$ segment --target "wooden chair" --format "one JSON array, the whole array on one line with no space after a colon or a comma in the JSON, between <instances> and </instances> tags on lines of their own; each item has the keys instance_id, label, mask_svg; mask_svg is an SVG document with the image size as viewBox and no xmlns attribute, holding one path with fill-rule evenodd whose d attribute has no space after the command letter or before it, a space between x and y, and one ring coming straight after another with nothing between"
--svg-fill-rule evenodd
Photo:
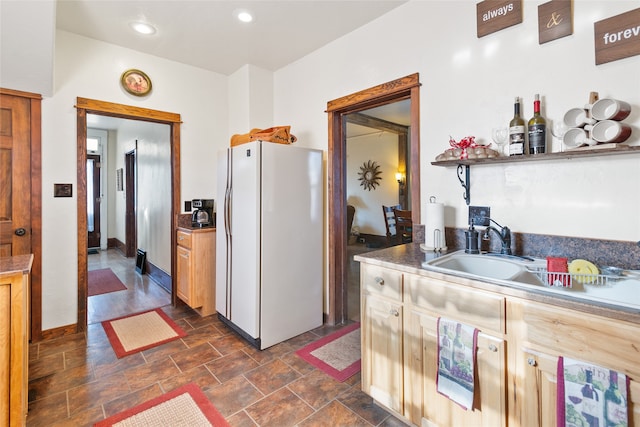
<instances>
[{"instance_id":1,"label":"wooden chair","mask_svg":"<svg viewBox=\"0 0 640 427\"><path fill-rule=\"evenodd\" d=\"M382 207L385 223L386 233L389 243L393 244L397 242L396 222L395 217L394 210L402 208L400 204L393 206L388 206L382 205Z\"/></svg>"},{"instance_id":2,"label":"wooden chair","mask_svg":"<svg viewBox=\"0 0 640 427\"><path fill-rule=\"evenodd\" d=\"M400 243L408 243L412 242L412 219L411 214L413 213L409 210L394 209L393 211L394 215L396 232L400 239Z\"/></svg>"}]
</instances>

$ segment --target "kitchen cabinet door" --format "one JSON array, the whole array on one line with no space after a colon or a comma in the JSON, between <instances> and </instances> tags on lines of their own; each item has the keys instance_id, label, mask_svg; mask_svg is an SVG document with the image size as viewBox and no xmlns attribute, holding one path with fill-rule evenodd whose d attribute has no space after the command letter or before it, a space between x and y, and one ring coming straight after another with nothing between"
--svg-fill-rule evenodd
<instances>
[{"instance_id":1,"label":"kitchen cabinet door","mask_svg":"<svg viewBox=\"0 0 640 427\"><path fill-rule=\"evenodd\" d=\"M407 416L415 425L428 426L480 426L493 427L506 425L506 365L504 340L481 332L477 335L476 378L474 406L473 410L466 410L451 400L437 392L438 346L437 317L418 309L407 308L407 327L405 331L406 343L406 364L405 371Z\"/></svg>"},{"instance_id":2,"label":"kitchen cabinet door","mask_svg":"<svg viewBox=\"0 0 640 427\"><path fill-rule=\"evenodd\" d=\"M557 415L557 371L558 357L550 355L537 351L523 351L525 371L524 380L524 393L525 399L520 399L523 410L521 424L527 426L542 427L556 425ZM628 406L631 422L630 426L640 427L640 382L631 379L629 383Z\"/></svg>"},{"instance_id":3,"label":"kitchen cabinet door","mask_svg":"<svg viewBox=\"0 0 640 427\"><path fill-rule=\"evenodd\" d=\"M198 301L197 301L193 277L193 261L191 252L192 251L181 246L177 246L177 293L178 297L191 307L198 307Z\"/></svg>"},{"instance_id":4,"label":"kitchen cabinet door","mask_svg":"<svg viewBox=\"0 0 640 427\"><path fill-rule=\"evenodd\" d=\"M361 322L362 342L362 390L383 405L399 414L403 414L403 400L402 327L403 309L400 303L380 297L365 294L363 297Z\"/></svg>"}]
</instances>

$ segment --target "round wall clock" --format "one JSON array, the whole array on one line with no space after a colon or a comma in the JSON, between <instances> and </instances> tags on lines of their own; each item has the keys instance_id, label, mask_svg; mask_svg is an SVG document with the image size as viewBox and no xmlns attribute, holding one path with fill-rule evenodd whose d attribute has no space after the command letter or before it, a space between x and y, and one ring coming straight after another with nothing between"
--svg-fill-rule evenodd
<instances>
[{"instance_id":1,"label":"round wall clock","mask_svg":"<svg viewBox=\"0 0 640 427\"><path fill-rule=\"evenodd\" d=\"M376 186L380 185L379 181L383 178L379 177L382 173L379 166L375 162L368 161L360 167L361 172L357 173L361 178L357 178L362 182L359 184L369 191L373 189L374 191Z\"/></svg>"},{"instance_id":2,"label":"round wall clock","mask_svg":"<svg viewBox=\"0 0 640 427\"><path fill-rule=\"evenodd\" d=\"M139 70L135 69L131 69L124 72L121 77L121 84L124 89L129 93L136 96L145 96L151 91L152 87L152 83L149 77L143 72Z\"/></svg>"}]
</instances>

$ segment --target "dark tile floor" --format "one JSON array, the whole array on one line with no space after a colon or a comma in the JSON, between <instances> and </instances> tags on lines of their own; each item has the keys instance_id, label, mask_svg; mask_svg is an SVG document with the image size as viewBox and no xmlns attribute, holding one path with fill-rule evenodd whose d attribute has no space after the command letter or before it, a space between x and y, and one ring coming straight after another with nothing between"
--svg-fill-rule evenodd
<instances>
[{"instance_id":1,"label":"dark tile floor","mask_svg":"<svg viewBox=\"0 0 640 427\"><path fill-rule=\"evenodd\" d=\"M213 316L203 318L186 306L165 305L161 308L189 333L187 337L117 360L100 323L91 323L86 334L78 334L30 345L30 369L28 426L86 426L190 382L198 384L214 405L233 426L400 426L404 424L373 403L371 398L360 391L360 374L341 384L296 356L297 349L340 328L324 326L262 351L254 349Z\"/></svg>"}]
</instances>

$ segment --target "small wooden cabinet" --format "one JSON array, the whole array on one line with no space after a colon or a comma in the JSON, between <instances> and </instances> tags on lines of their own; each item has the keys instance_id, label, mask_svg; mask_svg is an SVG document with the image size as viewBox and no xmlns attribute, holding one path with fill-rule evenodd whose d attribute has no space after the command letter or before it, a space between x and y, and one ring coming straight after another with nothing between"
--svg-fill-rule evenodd
<instances>
[{"instance_id":1,"label":"small wooden cabinet","mask_svg":"<svg viewBox=\"0 0 640 427\"><path fill-rule=\"evenodd\" d=\"M211 228L203 229L196 229L178 228L177 233L177 249L176 253L177 259L176 265L177 275L177 296L188 305L198 311L203 317L215 313L215 229Z\"/></svg>"},{"instance_id":2,"label":"small wooden cabinet","mask_svg":"<svg viewBox=\"0 0 640 427\"><path fill-rule=\"evenodd\" d=\"M362 291L361 306L362 360L362 370L361 379L363 391L385 406L400 414L403 414L403 366L402 362L403 348L402 274L398 272L373 266L363 266L361 276L361 285Z\"/></svg>"},{"instance_id":3,"label":"small wooden cabinet","mask_svg":"<svg viewBox=\"0 0 640 427\"><path fill-rule=\"evenodd\" d=\"M506 425L506 343L504 338L505 318L505 304L504 297L474 290L463 290L444 281L406 274L405 307L407 314L405 330L405 394L410 411L404 415L414 424L424 426L476 426L497 427ZM473 410L466 410L437 392L438 340L438 317L444 317L464 323L479 329L476 356L476 397Z\"/></svg>"},{"instance_id":4,"label":"small wooden cabinet","mask_svg":"<svg viewBox=\"0 0 640 427\"><path fill-rule=\"evenodd\" d=\"M31 266L33 261L33 255L21 255L17 256L0 258L0 426L25 426L28 407L28 381L29 319L30 313L29 309L30 299L29 295Z\"/></svg>"}]
</instances>

